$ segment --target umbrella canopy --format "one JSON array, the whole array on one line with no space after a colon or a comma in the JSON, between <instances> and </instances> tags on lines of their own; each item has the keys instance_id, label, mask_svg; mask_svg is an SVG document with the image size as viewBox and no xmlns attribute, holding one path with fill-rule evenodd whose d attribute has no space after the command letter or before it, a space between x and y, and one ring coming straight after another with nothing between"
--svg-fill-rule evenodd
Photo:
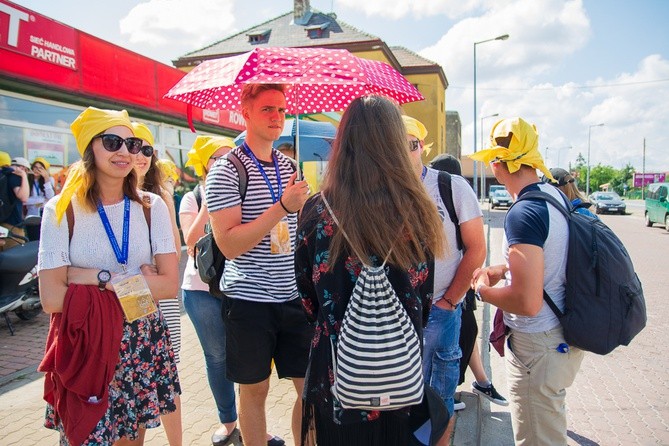
<instances>
[{"instance_id":1,"label":"umbrella canopy","mask_svg":"<svg viewBox=\"0 0 669 446\"><path fill-rule=\"evenodd\" d=\"M299 139L300 161L324 161L328 159L332 142L335 136L336 130L335 126L328 122L322 122L305 120L299 119ZM296 147L297 126L294 119L286 119L282 133L279 139L275 142L274 147L287 143L291 144ZM245 142L246 130L235 138L235 143L239 145Z\"/></svg>"},{"instance_id":2,"label":"umbrella canopy","mask_svg":"<svg viewBox=\"0 0 669 446\"><path fill-rule=\"evenodd\" d=\"M203 109L241 110L240 96L243 85L250 83L266 83L285 84L289 86L286 93L287 112L291 114L342 111L356 98L368 94L379 94L393 99L401 104L425 99L420 92L397 71L386 63L360 58L342 49L263 47L237 56L204 61L175 84L164 97L178 100Z\"/></svg>"}]
</instances>

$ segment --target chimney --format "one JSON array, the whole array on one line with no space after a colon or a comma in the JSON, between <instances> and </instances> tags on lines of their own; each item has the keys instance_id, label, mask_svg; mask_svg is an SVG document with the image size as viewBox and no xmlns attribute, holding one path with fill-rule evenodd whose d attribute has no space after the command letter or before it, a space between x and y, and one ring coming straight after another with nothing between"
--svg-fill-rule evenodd
<instances>
[{"instance_id":1,"label":"chimney","mask_svg":"<svg viewBox=\"0 0 669 446\"><path fill-rule=\"evenodd\" d=\"M294 0L294 23L301 25L306 25L311 17L310 2L309 0Z\"/></svg>"}]
</instances>

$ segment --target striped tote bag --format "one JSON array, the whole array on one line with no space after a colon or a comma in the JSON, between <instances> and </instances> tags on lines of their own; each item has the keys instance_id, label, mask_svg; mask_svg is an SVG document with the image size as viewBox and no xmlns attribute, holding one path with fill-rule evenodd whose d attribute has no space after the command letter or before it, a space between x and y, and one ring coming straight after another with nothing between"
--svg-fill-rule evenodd
<instances>
[{"instance_id":1,"label":"striped tote bag","mask_svg":"<svg viewBox=\"0 0 669 446\"><path fill-rule=\"evenodd\" d=\"M363 264L342 321L338 342L332 344L332 358L334 369L333 395L344 409L371 410L391 410L422 403L424 389L420 341L415 328L385 274L385 261L378 267ZM338 227L338 222L324 197L324 202ZM340 227L344 236L348 238Z\"/></svg>"}]
</instances>

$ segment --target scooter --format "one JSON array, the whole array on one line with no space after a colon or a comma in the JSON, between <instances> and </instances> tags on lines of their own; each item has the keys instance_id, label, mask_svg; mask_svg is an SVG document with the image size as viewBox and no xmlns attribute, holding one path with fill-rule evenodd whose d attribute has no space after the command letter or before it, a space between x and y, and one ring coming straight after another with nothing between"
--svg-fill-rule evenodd
<instances>
[{"instance_id":1,"label":"scooter","mask_svg":"<svg viewBox=\"0 0 669 446\"><path fill-rule=\"evenodd\" d=\"M14 328L9 318L8 313L13 311L21 320L29 320L37 316L41 311L41 305L39 295L37 269L38 251L39 241L30 241L26 238L15 234L10 231L2 238L13 239L21 244L0 252L0 313L4 318L12 336L14 335ZM32 226L40 226L41 218L37 216L30 216L20 225L25 227Z\"/></svg>"}]
</instances>

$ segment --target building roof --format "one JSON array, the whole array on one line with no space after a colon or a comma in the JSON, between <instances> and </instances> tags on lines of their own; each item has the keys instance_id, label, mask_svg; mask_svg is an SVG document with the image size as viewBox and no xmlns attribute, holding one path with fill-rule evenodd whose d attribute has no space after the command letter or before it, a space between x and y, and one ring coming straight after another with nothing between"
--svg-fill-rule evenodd
<instances>
[{"instance_id":1,"label":"building roof","mask_svg":"<svg viewBox=\"0 0 669 446\"><path fill-rule=\"evenodd\" d=\"M259 46L280 47L318 47L351 48L360 45L360 50L385 48L393 63L394 56L380 38L361 31L337 19L336 14L332 13L326 14L312 9L306 25L295 24L292 11L245 30L198 50L185 54L173 62L178 67L183 66L196 65L203 60L225 56L230 56L247 52ZM254 42L252 36L259 36Z\"/></svg>"},{"instance_id":2,"label":"building roof","mask_svg":"<svg viewBox=\"0 0 669 446\"><path fill-rule=\"evenodd\" d=\"M448 82L440 65L402 46L389 47L402 68L403 74L417 74L438 73L442 79L442 80L446 89L448 86Z\"/></svg>"}]
</instances>

